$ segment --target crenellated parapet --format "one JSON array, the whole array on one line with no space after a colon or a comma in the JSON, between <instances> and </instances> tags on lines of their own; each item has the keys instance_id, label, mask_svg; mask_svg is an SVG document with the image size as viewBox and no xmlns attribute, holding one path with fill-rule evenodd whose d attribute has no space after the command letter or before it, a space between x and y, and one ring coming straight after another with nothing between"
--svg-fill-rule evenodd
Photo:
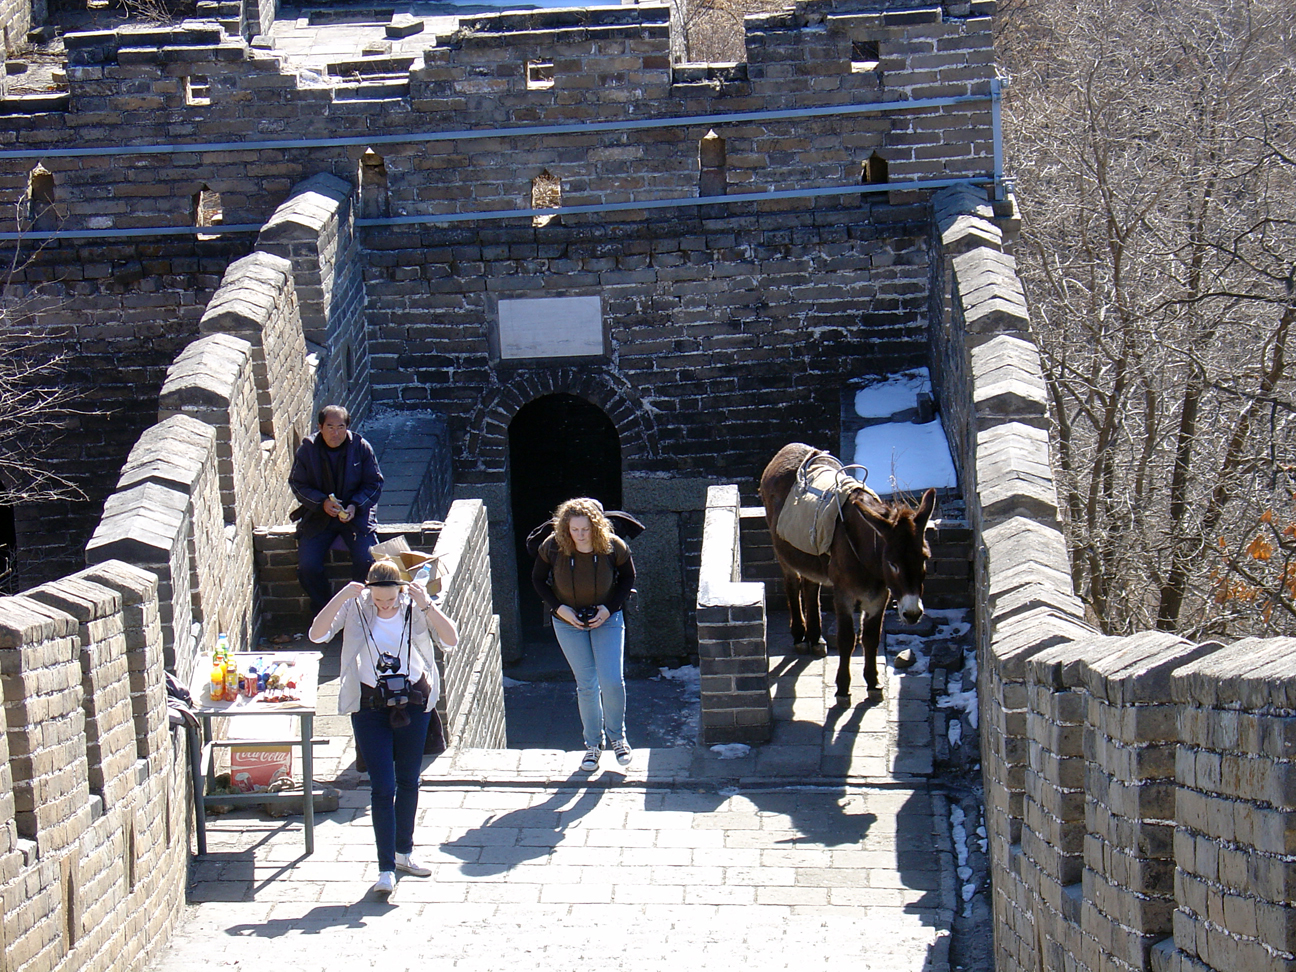
<instances>
[{"instance_id":1,"label":"crenellated parapet","mask_svg":"<svg viewBox=\"0 0 1296 972\"><path fill-rule=\"evenodd\" d=\"M1022 287L1008 249L1016 225L1011 205L994 206L980 191L965 186L938 193L933 205L932 324L930 331L933 374L974 531L982 764L998 972L1033 970L1196 972L1289 967L1296 959L1291 927L1290 854L1296 843L1296 803L1290 783L1296 758L1291 638L1196 644L1162 631L1107 637L1090 627L1074 590L1053 480L1046 393Z\"/></svg>"},{"instance_id":2,"label":"crenellated parapet","mask_svg":"<svg viewBox=\"0 0 1296 972\"><path fill-rule=\"evenodd\" d=\"M36 970L125 969L138 967L166 937L182 908L187 848L188 776L184 745L173 744L163 682L157 580L146 572L120 561L108 561L16 596L0 598L0 685L3 689L4 719L0 741L0 924L6 967Z\"/></svg>"}]
</instances>

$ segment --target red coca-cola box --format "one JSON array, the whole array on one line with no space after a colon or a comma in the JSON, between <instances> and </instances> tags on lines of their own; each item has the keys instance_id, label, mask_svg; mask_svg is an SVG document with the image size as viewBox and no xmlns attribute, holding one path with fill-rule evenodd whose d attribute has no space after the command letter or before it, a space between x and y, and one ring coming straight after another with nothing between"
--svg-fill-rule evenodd
<instances>
[{"instance_id":1,"label":"red coca-cola box","mask_svg":"<svg viewBox=\"0 0 1296 972\"><path fill-rule=\"evenodd\" d=\"M291 777L292 765L292 747L277 746L240 745L230 747L230 768L232 786L244 792L253 792L266 789L278 779Z\"/></svg>"}]
</instances>

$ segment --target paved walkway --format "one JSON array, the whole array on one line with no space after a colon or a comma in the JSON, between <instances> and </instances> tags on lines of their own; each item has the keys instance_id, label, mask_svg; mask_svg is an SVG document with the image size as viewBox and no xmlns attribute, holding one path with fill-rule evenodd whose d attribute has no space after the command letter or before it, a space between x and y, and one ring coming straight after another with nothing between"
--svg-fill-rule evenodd
<instances>
[{"instance_id":1,"label":"paved walkway","mask_svg":"<svg viewBox=\"0 0 1296 972\"><path fill-rule=\"evenodd\" d=\"M416 837L420 857L435 869L431 879L404 877L388 904L368 893L376 877L366 789L354 773L350 740L335 739L323 754L321 771L344 787L340 810L317 817L316 854L303 858L300 817L275 822L248 811L210 819L208 856L195 865L187 918L153 970L187 972L200 967L295 969L410 968L435 960L442 968L481 970L675 970L682 961L758 970L946 970L955 885L946 803L921 774L930 772L926 676L888 676L886 701L835 708L831 677L837 662L775 657L777 729L772 743L735 758L691 746L640 750L626 772L607 753L599 774L579 773L580 753L540 749L451 751L426 767Z\"/></svg>"}]
</instances>

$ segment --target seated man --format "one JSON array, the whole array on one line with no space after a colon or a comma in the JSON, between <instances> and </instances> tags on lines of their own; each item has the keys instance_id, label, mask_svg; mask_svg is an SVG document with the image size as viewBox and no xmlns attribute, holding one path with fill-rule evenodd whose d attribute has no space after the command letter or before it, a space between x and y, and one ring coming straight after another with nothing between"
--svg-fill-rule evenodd
<instances>
[{"instance_id":1,"label":"seated man","mask_svg":"<svg viewBox=\"0 0 1296 972\"><path fill-rule=\"evenodd\" d=\"M298 579L311 600L313 616L333 597L323 562L335 539L341 537L351 552L353 580L364 582L373 559L368 551L376 542L376 504L384 483L373 449L364 438L349 431L350 413L340 405L328 405L318 413L319 434L305 438L296 453L288 484L302 505L290 515L296 521L299 552Z\"/></svg>"}]
</instances>

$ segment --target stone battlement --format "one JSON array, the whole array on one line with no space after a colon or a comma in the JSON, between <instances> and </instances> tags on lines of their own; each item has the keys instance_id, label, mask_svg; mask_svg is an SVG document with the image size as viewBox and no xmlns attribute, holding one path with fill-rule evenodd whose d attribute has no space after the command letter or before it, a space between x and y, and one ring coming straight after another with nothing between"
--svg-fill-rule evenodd
<instances>
[{"instance_id":1,"label":"stone battlement","mask_svg":"<svg viewBox=\"0 0 1296 972\"><path fill-rule=\"evenodd\" d=\"M937 195L932 210L941 255L933 262L932 364L938 393L975 535L981 750L992 883L997 970L1153 970L1163 972L1280 968L1293 962L1289 894L1282 881L1293 840L1292 745L1296 711L1288 686L1296 672L1291 639L1249 639L1229 646L1193 643L1161 631L1106 638L1092 629L1074 592L1052 476L1046 395L1020 280L1004 241L1014 229L979 192L953 188Z\"/></svg>"}]
</instances>

